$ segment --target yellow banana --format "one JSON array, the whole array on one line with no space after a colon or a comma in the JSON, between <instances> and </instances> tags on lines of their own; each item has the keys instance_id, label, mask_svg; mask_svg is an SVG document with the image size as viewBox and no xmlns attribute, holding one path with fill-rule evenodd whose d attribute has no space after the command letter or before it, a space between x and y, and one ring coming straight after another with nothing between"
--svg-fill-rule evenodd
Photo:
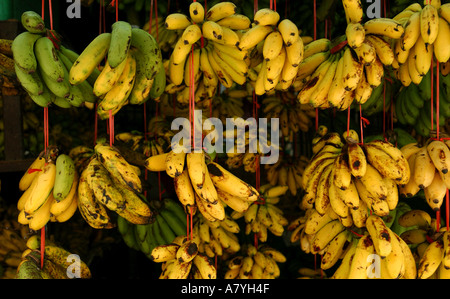
<instances>
[{"instance_id":1,"label":"yellow banana","mask_svg":"<svg viewBox=\"0 0 450 299\"><path fill-rule=\"evenodd\" d=\"M426 4L423 8L420 13L420 30L421 36L426 44L433 44L438 34L439 28L439 20L438 9L434 6L430 4Z\"/></svg>"},{"instance_id":2,"label":"yellow banana","mask_svg":"<svg viewBox=\"0 0 450 299\"><path fill-rule=\"evenodd\" d=\"M205 16L206 20L212 21L216 22L224 18L231 16L235 14L237 9L236 5L232 2L228 1L223 1L225 2L221 2L214 5L207 11Z\"/></svg>"},{"instance_id":3,"label":"yellow banana","mask_svg":"<svg viewBox=\"0 0 450 299\"><path fill-rule=\"evenodd\" d=\"M44 166L35 179L36 180L36 184L31 192L30 196L24 205L24 209L27 214L32 214L44 204L48 200L49 196L52 191L56 174L56 166L53 162L49 162Z\"/></svg>"},{"instance_id":4,"label":"yellow banana","mask_svg":"<svg viewBox=\"0 0 450 299\"><path fill-rule=\"evenodd\" d=\"M258 43L265 39L267 35L273 31L272 27L270 26L260 25L256 25L245 31L245 32L241 37L241 39L239 45L239 49L242 50L249 50L256 46Z\"/></svg>"},{"instance_id":5,"label":"yellow banana","mask_svg":"<svg viewBox=\"0 0 450 299\"><path fill-rule=\"evenodd\" d=\"M433 275L438 268L442 261L444 254L444 248L442 239L437 239L429 244L420 260L417 269L417 278L422 279L426 279Z\"/></svg>"},{"instance_id":6,"label":"yellow banana","mask_svg":"<svg viewBox=\"0 0 450 299\"><path fill-rule=\"evenodd\" d=\"M437 36L433 44L434 55L439 62L445 62L449 60L450 58L450 52L449 48L445 46L447 40L449 39L450 35L450 26L448 22L443 18L439 16L439 23L438 27L439 27Z\"/></svg>"},{"instance_id":7,"label":"yellow banana","mask_svg":"<svg viewBox=\"0 0 450 299\"><path fill-rule=\"evenodd\" d=\"M179 13L172 13L167 16L164 24L166 29L171 30L179 30L187 28L188 26L192 24L188 17L186 15Z\"/></svg>"},{"instance_id":8,"label":"yellow banana","mask_svg":"<svg viewBox=\"0 0 450 299\"><path fill-rule=\"evenodd\" d=\"M198 2L192 2L189 7L190 19L191 17L192 22L196 23L200 23L204 21L205 16L205 12L204 8L202 4Z\"/></svg>"},{"instance_id":9,"label":"yellow banana","mask_svg":"<svg viewBox=\"0 0 450 299\"><path fill-rule=\"evenodd\" d=\"M374 34L384 36L395 39L400 39L404 33L404 28L401 23L393 19L387 18L377 18L366 21L363 25L366 34Z\"/></svg>"},{"instance_id":10,"label":"yellow banana","mask_svg":"<svg viewBox=\"0 0 450 299\"><path fill-rule=\"evenodd\" d=\"M299 32L298 28L294 22L288 19L283 19L278 25L277 27L279 32L281 33L284 43L288 49L290 47L299 40L301 40L299 36Z\"/></svg>"},{"instance_id":11,"label":"yellow banana","mask_svg":"<svg viewBox=\"0 0 450 299\"><path fill-rule=\"evenodd\" d=\"M343 0L342 2L344 10L347 23L361 23L363 16L363 10L362 5L360 0Z\"/></svg>"}]
</instances>

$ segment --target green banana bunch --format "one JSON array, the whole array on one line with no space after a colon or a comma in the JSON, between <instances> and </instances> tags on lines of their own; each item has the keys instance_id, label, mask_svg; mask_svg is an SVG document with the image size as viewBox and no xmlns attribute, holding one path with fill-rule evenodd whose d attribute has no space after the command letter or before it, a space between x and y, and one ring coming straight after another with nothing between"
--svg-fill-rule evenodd
<instances>
[{"instance_id":1,"label":"green banana bunch","mask_svg":"<svg viewBox=\"0 0 450 299\"><path fill-rule=\"evenodd\" d=\"M62 108L78 107L82 106L85 102L96 102L92 92L92 86L87 83L80 86L72 86L69 81L69 70L72 66L73 62L68 55L69 50L64 50L58 38L58 33L52 30L47 30L40 15L32 11L25 11L21 17L21 23L26 30L18 35L13 41L11 47L14 59L14 67L18 80L33 101L39 106L46 107L52 104Z\"/></svg>"}]
</instances>

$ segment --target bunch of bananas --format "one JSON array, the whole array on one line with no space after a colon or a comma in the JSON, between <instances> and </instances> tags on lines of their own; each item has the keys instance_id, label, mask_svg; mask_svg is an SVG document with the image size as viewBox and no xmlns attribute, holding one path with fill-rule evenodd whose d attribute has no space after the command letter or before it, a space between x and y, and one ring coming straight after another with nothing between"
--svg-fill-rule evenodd
<instances>
[{"instance_id":1,"label":"bunch of bananas","mask_svg":"<svg viewBox=\"0 0 450 299\"><path fill-rule=\"evenodd\" d=\"M319 269L314 269L307 267L302 267L298 269L298 271L299 277L296 279L324 279L328 278L326 274L322 269L318 268Z\"/></svg>"},{"instance_id":2,"label":"bunch of bananas","mask_svg":"<svg viewBox=\"0 0 450 299\"><path fill-rule=\"evenodd\" d=\"M333 132L328 132L324 135L315 137L313 141L313 157L303 173L302 182L305 193L300 204L301 209L315 208L322 215L331 212L336 213L344 226L363 226L369 210L379 216L385 216L396 207L398 200L398 187L407 183L410 177L409 164L402 151L389 142L382 140L376 140L366 143L360 144L358 134L352 129L342 135L347 140L343 143L340 134Z\"/></svg>"},{"instance_id":3,"label":"bunch of bananas","mask_svg":"<svg viewBox=\"0 0 450 299\"><path fill-rule=\"evenodd\" d=\"M154 207L155 213L154 219L149 224L132 224L124 218L120 216L118 217L117 224L118 229L123 238L124 242L131 248L141 251L150 259L150 254L155 247L162 245L170 244L176 237L186 235L187 229L187 224L186 215L182 207L172 199L168 198L164 198L162 204L159 208ZM150 205L156 204L156 202L151 202Z\"/></svg>"},{"instance_id":4,"label":"bunch of bananas","mask_svg":"<svg viewBox=\"0 0 450 299\"><path fill-rule=\"evenodd\" d=\"M244 58L248 56L248 50L241 51L238 47L241 40L240 30L249 29L250 21L248 17L236 13L236 4L226 1L215 4L207 12L200 3L194 2L189 6L189 16L181 13L174 13L167 16L165 20L165 27L170 30L184 30L174 47L168 63L168 76L170 83L176 86L182 85L198 88L201 81L206 93L210 96L216 93L219 82L225 87L230 88L234 84L242 85L246 83L248 66Z\"/></svg>"},{"instance_id":5,"label":"bunch of bananas","mask_svg":"<svg viewBox=\"0 0 450 299\"><path fill-rule=\"evenodd\" d=\"M315 112L309 105L300 104L296 99L294 93L286 91L287 92L277 92L271 95L267 95L262 101L262 113L268 118L278 118L280 121L281 130L283 138L288 138L291 133L296 133L300 131L304 132L308 132L313 125L314 124Z\"/></svg>"},{"instance_id":6,"label":"bunch of bananas","mask_svg":"<svg viewBox=\"0 0 450 299\"><path fill-rule=\"evenodd\" d=\"M449 23L450 17L450 5L446 4L441 5L441 1L424 1L423 6L419 3L415 3L411 4L393 18L402 24L404 28L404 33L402 37L392 42L392 47L394 50L396 62L392 65L396 68L396 75L403 85L407 86L412 83L419 84L428 71L432 66L432 62L434 58L438 61L444 63L448 61L450 57L450 52L448 46L448 42L450 31L450 27Z\"/></svg>"},{"instance_id":7,"label":"bunch of bananas","mask_svg":"<svg viewBox=\"0 0 450 299\"><path fill-rule=\"evenodd\" d=\"M92 91L92 86L90 81L75 87L71 85L69 81L69 71L73 64L73 56L74 52L63 47L58 39L57 33L46 29L43 21L40 15L32 11L25 11L21 17L21 22L26 30L15 37L11 45L11 49L14 59L14 70L18 80L23 88L37 105L43 107L53 104L63 108L76 107L82 106L86 102L95 102L95 97Z\"/></svg>"},{"instance_id":8,"label":"bunch of bananas","mask_svg":"<svg viewBox=\"0 0 450 299\"><path fill-rule=\"evenodd\" d=\"M185 152L181 149L150 157L144 162L144 167L151 171L165 171L168 175L174 179L174 187L177 196L187 212L190 213L192 209L199 210L206 219L212 222L225 219L225 206L229 206L233 209L242 209L258 199L259 193L256 189L236 176L214 161L209 161L211 157L202 150L200 151ZM224 194L227 196L220 196Z\"/></svg>"},{"instance_id":9,"label":"bunch of bananas","mask_svg":"<svg viewBox=\"0 0 450 299\"><path fill-rule=\"evenodd\" d=\"M385 74L384 67L392 64L394 60L394 52L389 44L390 39L398 39L403 35L404 29L400 23L392 19L386 18L378 18L362 23L363 11L361 1L343 1L344 10L347 21L347 27L344 35L332 41L325 38L314 41L305 46L304 57L295 80L301 82L295 85L299 91L298 98L301 103L310 104L316 108L325 109L331 107L335 107L340 110L344 110L350 107L354 100L360 104L365 103L369 98L374 88L380 85Z\"/></svg>"},{"instance_id":10,"label":"bunch of bananas","mask_svg":"<svg viewBox=\"0 0 450 299\"><path fill-rule=\"evenodd\" d=\"M240 232L239 224L227 214L223 220L217 221L209 221L201 214L196 214L193 221L192 235L192 239L198 246L198 252L204 254L211 258L218 256L222 256L225 254L236 254L241 248L238 238L235 234Z\"/></svg>"},{"instance_id":11,"label":"bunch of bananas","mask_svg":"<svg viewBox=\"0 0 450 299\"><path fill-rule=\"evenodd\" d=\"M444 201L446 195L447 189L450 185L448 171L450 163L448 161L449 153L448 141L441 140L430 138L422 147L416 143L412 143L401 148L401 150L408 161L411 176L407 184L399 187L399 194L404 197L408 198L416 195L420 190L424 191L425 200L432 210L439 211Z\"/></svg>"},{"instance_id":12,"label":"bunch of bananas","mask_svg":"<svg viewBox=\"0 0 450 299\"><path fill-rule=\"evenodd\" d=\"M201 254L195 241L185 236L179 236L173 240L170 244L161 245L154 248L151 253L151 259L155 262L162 263L162 271L159 279L185 279L189 278L198 279L217 279L217 271L211 259L205 255Z\"/></svg>"},{"instance_id":13,"label":"bunch of bananas","mask_svg":"<svg viewBox=\"0 0 450 299\"><path fill-rule=\"evenodd\" d=\"M92 227L98 229L107 228L111 228L116 226L112 219L111 210L130 222L134 224L147 224L152 220L153 214L152 210L142 197L142 183L140 177L140 169L136 166L129 164L128 162L115 147L102 143L98 143L94 148L94 153L91 157L85 168L81 170L78 186L78 205L80 213L87 223Z\"/></svg>"},{"instance_id":14,"label":"bunch of bananas","mask_svg":"<svg viewBox=\"0 0 450 299\"><path fill-rule=\"evenodd\" d=\"M284 227L288 224L288 220L284 215L284 211L275 205L280 201L280 197L284 195L288 190L288 186L274 186L267 184L260 187L260 192L262 199L254 202L249 206L247 210L241 212L235 211L231 212L231 217L234 219L244 218L246 224L245 229L245 234L248 235L253 232L261 242L266 242L268 237L268 230L275 236L282 236L285 230Z\"/></svg>"},{"instance_id":15,"label":"bunch of bananas","mask_svg":"<svg viewBox=\"0 0 450 299\"><path fill-rule=\"evenodd\" d=\"M263 166L266 172L267 180L271 186L277 186L275 185L283 186L287 186L288 189L291 195L296 196L298 191L302 189L302 176L305 169L309 162L309 160L306 156L302 155L300 157L292 159L287 159L284 157L280 157L276 163L272 164L267 164Z\"/></svg>"},{"instance_id":16,"label":"bunch of bananas","mask_svg":"<svg viewBox=\"0 0 450 299\"><path fill-rule=\"evenodd\" d=\"M22 253L26 248L26 240L30 237L28 226L22 225L13 219L8 219L4 218L0 223L0 268L4 268L3 269L0 274L0 278L5 279L11 279L15 278L16 270L21 261Z\"/></svg>"},{"instance_id":17,"label":"bunch of bananas","mask_svg":"<svg viewBox=\"0 0 450 299\"><path fill-rule=\"evenodd\" d=\"M422 279L427 279L431 278L440 279L447 279L449 276L449 269L450 269L448 252L449 232L445 226L437 231L436 219L431 217L426 211L416 209L404 213L398 220L399 224L407 229L400 236L415 252L417 271L417 278Z\"/></svg>"},{"instance_id":18,"label":"bunch of bananas","mask_svg":"<svg viewBox=\"0 0 450 299\"><path fill-rule=\"evenodd\" d=\"M246 255L238 255L233 257L227 261L227 268L224 274L224 279L277 279L280 275L280 269L277 263L285 263L287 260L283 253L265 244L262 244L257 247L248 243L246 250Z\"/></svg>"},{"instance_id":19,"label":"bunch of bananas","mask_svg":"<svg viewBox=\"0 0 450 299\"><path fill-rule=\"evenodd\" d=\"M164 151L169 147L172 142L172 139L175 133L171 128L171 124L167 116L168 114L163 114L161 115L156 115L150 119L147 125L147 130L149 138L153 138L163 147ZM158 148L158 152L162 149ZM163 96L164 98L164 93Z\"/></svg>"},{"instance_id":20,"label":"bunch of bananas","mask_svg":"<svg viewBox=\"0 0 450 299\"><path fill-rule=\"evenodd\" d=\"M304 44L297 26L294 22L286 18L280 21L280 15L276 11L269 8L262 8L255 12L253 19L253 26L243 33L238 48L242 50L250 50L250 66L252 70L249 73L249 79L253 86L256 95L262 95L277 90L288 90L293 83L303 59Z\"/></svg>"},{"instance_id":21,"label":"bunch of bananas","mask_svg":"<svg viewBox=\"0 0 450 299\"><path fill-rule=\"evenodd\" d=\"M27 240L26 244L27 248L23 251L21 261L17 268L16 279L61 279L76 278L87 279L91 278L91 272L87 264L83 260L79 259L79 268L74 270L71 266L74 260L71 256L73 253L51 242L46 242L44 250L44 261L42 269L41 267L40 236L34 235Z\"/></svg>"},{"instance_id":22,"label":"bunch of bananas","mask_svg":"<svg viewBox=\"0 0 450 299\"><path fill-rule=\"evenodd\" d=\"M22 176L19 182L19 189L23 192L17 203L17 208L20 212L18 216L19 223L27 225L33 230L38 230L45 226L49 221L54 222L64 222L70 219L74 215L78 208L77 190L78 186L78 174L75 168L74 162L69 155L58 153L57 147L49 147L47 151L43 151L32 163Z\"/></svg>"},{"instance_id":23,"label":"bunch of bananas","mask_svg":"<svg viewBox=\"0 0 450 299\"><path fill-rule=\"evenodd\" d=\"M132 28L130 23L123 21L117 21L111 25L111 32L102 33L92 40L77 58L70 69L69 76L69 83L74 86L81 86L102 62L106 58L105 64L101 71L94 79L92 94L99 98L97 112L101 119L108 119L110 114L115 115L124 105L129 104L139 105L145 102L150 98L158 98L164 90L166 82L165 72L160 49L154 37L146 31L139 28Z\"/></svg>"}]
</instances>

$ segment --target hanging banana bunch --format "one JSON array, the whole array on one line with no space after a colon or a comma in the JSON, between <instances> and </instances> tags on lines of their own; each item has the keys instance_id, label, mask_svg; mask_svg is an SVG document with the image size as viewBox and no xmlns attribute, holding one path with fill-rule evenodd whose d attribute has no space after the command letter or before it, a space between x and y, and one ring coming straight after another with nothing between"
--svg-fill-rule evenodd
<instances>
[{"instance_id":1,"label":"hanging banana bunch","mask_svg":"<svg viewBox=\"0 0 450 299\"><path fill-rule=\"evenodd\" d=\"M78 209L77 189L79 176L72 158L68 155L60 153L56 147L49 147L47 151L43 151L32 163L27 170L22 176L19 182L19 189L23 192L17 203L17 208L19 211L18 222L29 226L29 228L36 231L42 228L49 222L66 222L73 216Z\"/></svg>"},{"instance_id":2,"label":"hanging banana bunch","mask_svg":"<svg viewBox=\"0 0 450 299\"><path fill-rule=\"evenodd\" d=\"M209 98L215 94L219 83L228 88L235 84L241 85L246 84L248 65L245 59L248 55L248 51L239 49L241 30L249 29L250 21L246 16L236 13L236 7L234 3L225 1L213 5L207 12L199 2L192 2L189 8L189 16L181 13L169 14L165 20L165 27L170 30L184 30L177 41L171 54L168 64L168 84L165 91L178 86L184 90L188 87L201 88ZM183 92L189 94L189 88Z\"/></svg>"},{"instance_id":3,"label":"hanging banana bunch","mask_svg":"<svg viewBox=\"0 0 450 299\"><path fill-rule=\"evenodd\" d=\"M239 43L239 49L249 51L250 69L248 77L250 82L253 86L256 95L262 95L276 90L287 91L293 83L298 72L304 56L304 45L303 40L300 36L300 31L294 22L288 19L284 19L280 21L280 15L274 10L267 8L256 10L253 20L253 26L244 32Z\"/></svg>"},{"instance_id":4,"label":"hanging banana bunch","mask_svg":"<svg viewBox=\"0 0 450 299\"><path fill-rule=\"evenodd\" d=\"M233 257L226 261L227 267L224 275L224 279L276 279L281 275L278 263L285 263L287 260L283 253L267 245L263 244L256 247L255 245L248 244L245 253L247 255L238 255Z\"/></svg>"},{"instance_id":5,"label":"hanging banana bunch","mask_svg":"<svg viewBox=\"0 0 450 299\"><path fill-rule=\"evenodd\" d=\"M313 157L303 173L302 180L305 193L300 204L301 209L315 208L319 214L335 213L345 228L354 225L358 227L364 227L369 209L374 214L382 217L388 215L391 210L395 209L399 200L398 187L408 183L411 175L408 161L402 151L387 141L377 140L361 144L357 133L352 130L343 134L346 141L342 141L340 134L324 130L325 135L316 137L313 141Z\"/></svg>"},{"instance_id":6,"label":"hanging banana bunch","mask_svg":"<svg viewBox=\"0 0 450 299\"><path fill-rule=\"evenodd\" d=\"M280 199L288 190L288 186L273 186L269 184L260 187L260 194L262 194L262 199L254 202L250 204L247 210L241 212L234 210L230 216L234 219L244 218L246 225L245 230L245 234L249 236L250 232L255 234L259 241L266 242L268 237L268 232L270 232L276 236L282 236L285 230L284 228L288 223L288 221L281 209L276 206Z\"/></svg>"},{"instance_id":7,"label":"hanging banana bunch","mask_svg":"<svg viewBox=\"0 0 450 299\"><path fill-rule=\"evenodd\" d=\"M105 65L93 84L93 93L99 98L97 112L101 119L107 119L111 115L115 115L125 104L133 104L138 105L144 103L150 98L158 98L165 89L165 73L160 49L154 37L146 31L139 28L132 28L130 23L123 21L117 21L111 25L111 32L102 33L92 40L74 62L69 73L69 82L74 86L82 85L106 57Z\"/></svg>"},{"instance_id":8,"label":"hanging banana bunch","mask_svg":"<svg viewBox=\"0 0 450 299\"><path fill-rule=\"evenodd\" d=\"M179 236L173 240L170 244L157 246L151 251L151 260L157 263L162 263L162 270L159 279L186 279L190 278L195 279L217 279L217 271L212 259L199 252L198 247L194 240L190 239L185 236Z\"/></svg>"},{"instance_id":9,"label":"hanging banana bunch","mask_svg":"<svg viewBox=\"0 0 450 299\"><path fill-rule=\"evenodd\" d=\"M419 2L411 4L393 18L404 26L404 35L399 39L393 41L392 46L394 50L396 63L392 64L396 69L396 76L401 81L404 86L408 86L412 83L418 85L429 70L433 66L432 62L434 59L445 64L450 59L450 51L448 45L448 40L450 32L450 27L449 23L450 17L450 5L446 4L441 5L441 1L424 1L422 6Z\"/></svg>"}]
</instances>

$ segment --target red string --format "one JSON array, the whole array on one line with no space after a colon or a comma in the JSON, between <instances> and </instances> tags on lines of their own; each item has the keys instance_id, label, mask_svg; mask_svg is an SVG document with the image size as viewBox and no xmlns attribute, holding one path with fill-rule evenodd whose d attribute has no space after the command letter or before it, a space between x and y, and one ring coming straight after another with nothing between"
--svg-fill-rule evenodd
<instances>
[{"instance_id":1,"label":"red string","mask_svg":"<svg viewBox=\"0 0 450 299\"><path fill-rule=\"evenodd\" d=\"M437 138L439 139L439 100L439 61L436 61L436 130Z\"/></svg>"},{"instance_id":2,"label":"red string","mask_svg":"<svg viewBox=\"0 0 450 299\"><path fill-rule=\"evenodd\" d=\"M49 9L50 25L50 29L53 30L53 19L52 8L52 4L51 0L49 0Z\"/></svg>"}]
</instances>

